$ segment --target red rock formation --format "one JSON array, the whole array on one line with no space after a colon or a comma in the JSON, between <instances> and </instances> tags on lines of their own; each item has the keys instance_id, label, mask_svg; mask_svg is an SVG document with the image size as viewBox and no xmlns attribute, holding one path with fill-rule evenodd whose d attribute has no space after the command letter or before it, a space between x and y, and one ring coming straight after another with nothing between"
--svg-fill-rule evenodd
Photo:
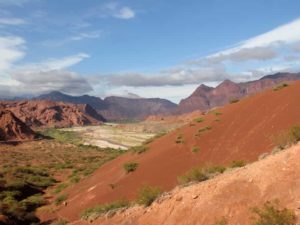
<instances>
[{"instance_id":1,"label":"red rock formation","mask_svg":"<svg viewBox=\"0 0 300 225\"><path fill-rule=\"evenodd\" d=\"M88 105L79 105L67 103L57 102L42 100L34 100L30 101L25 101L1 102L2 108L11 110L18 118L28 125L34 127L60 127L79 126L97 124L101 124L104 118L96 112L93 108Z\"/></svg>"},{"instance_id":2,"label":"red rock formation","mask_svg":"<svg viewBox=\"0 0 300 225\"><path fill-rule=\"evenodd\" d=\"M36 134L24 123L14 115L11 111L5 110L0 109L0 141L16 141L33 140L36 136Z\"/></svg>"}]
</instances>

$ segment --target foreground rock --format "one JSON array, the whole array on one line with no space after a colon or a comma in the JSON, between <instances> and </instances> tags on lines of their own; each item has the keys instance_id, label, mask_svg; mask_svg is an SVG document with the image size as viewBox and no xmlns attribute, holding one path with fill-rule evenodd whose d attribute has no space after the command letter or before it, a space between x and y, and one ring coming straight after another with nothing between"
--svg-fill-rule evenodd
<instances>
[{"instance_id":1,"label":"foreground rock","mask_svg":"<svg viewBox=\"0 0 300 225\"><path fill-rule=\"evenodd\" d=\"M187 187L183 188L176 188L169 193L157 200L148 208L137 206L122 211L111 217L104 215L91 224L111 225L111 224L142 225L171 225L175 224L188 225L214 225L216 221L224 217L228 219L229 224L238 224L247 225L251 224L251 213L250 208L258 206L259 207L267 201L279 200L281 206L288 208L294 211L298 219L297 225L300 221L300 204L299 200L300 192L300 166L299 162L300 154L300 146L298 145L275 155L272 155L265 159L246 166L246 167L233 170L210 180ZM90 224L85 221L77 221L70 224L73 225L81 225Z\"/></svg>"},{"instance_id":2,"label":"foreground rock","mask_svg":"<svg viewBox=\"0 0 300 225\"><path fill-rule=\"evenodd\" d=\"M66 127L75 126L92 125L96 125L101 124L104 119L101 115L96 112L93 108L88 105L79 105L67 103L42 100L33 100L27 101L8 101L0 102L0 108L6 109L11 111L21 120L29 126L34 127Z\"/></svg>"},{"instance_id":3,"label":"foreground rock","mask_svg":"<svg viewBox=\"0 0 300 225\"><path fill-rule=\"evenodd\" d=\"M11 111L5 110L0 110L0 141L18 141L33 140L36 136L36 134L24 123L14 115Z\"/></svg>"}]
</instances>

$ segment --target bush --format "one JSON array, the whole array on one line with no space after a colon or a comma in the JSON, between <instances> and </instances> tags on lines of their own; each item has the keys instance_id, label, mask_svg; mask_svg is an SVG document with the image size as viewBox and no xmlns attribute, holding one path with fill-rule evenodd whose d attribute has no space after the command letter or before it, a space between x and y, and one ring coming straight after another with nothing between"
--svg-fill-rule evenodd
<instances>
[{"instance_id":1,"label":"bush","mask_svg":"<svg viewBox=\"0 0 300 225\"><path fill-rule=\"evenodd\" d=\"M200 148L196 146L192 147L191 151L194 153L198 153L200 150Z\"/></svg>"},{"instance_id":2,"label":"bush","mask_svg":"<svg viewBox=\"0 0 300 225\"><path fill-rule=\"evenodd\" d=\"M62 204L66 199L67 201L68 196L65 194L58 196L55 200L55 202L54 200L55 205L59 205Z\"/></svg>"},{"instance_id":3,"label":"bush","mask_svg":"<svg viewBox=\"0 0 300 225\"><path fill-rule=\"evenodd\" d=\"M180 184L184 184L192 182L192 181L201 182L206 180L210 178L204 173L204 172L202 168L194 168L183 175L178 177L178 181Z\"/></svg>"},{"instance_id":4,"label":"bush","mask_svg":"<svg viewBox=\"0 0 300 225\"><path fill-rule=\"evenodd\" d=\"M207 126L198 130L198 133L200 133L211 130L213 128L211 126Z\"/></svg>"},{"instance_id":5,"label":"bush","mask_svg":"<svg viewBox=\"0 0 300 225\"><path fill-rule=\"evenodd\" d=\"M138 163L134 162L128 162L130 163L125 163L123 166L123 167L127 173L133 172L137 169L138 165Z\"/></svg>"},{"instance_id":6,"label":"bush","mask_svg":"<svg viewBox=\"0 0 300 225\"><path fill-rule=\"evenodd\" d=\"M214 225L229 225L228 220L229 219L227 219L225 217L221 218L221 219L216 221Z\"/></svg>"},{"instance_id":7,"label":"bush","mask_svg":"<svg viewBox=\"0 0 300 225\"><path fill-rule=\"evenodd\" d=\"M236 103L240 101L238 98L231 98L229 101L230 104L232 104Z\"/></svg>"},{"instance_id":8,"label":"bush","mask_svg":"<svg viewBox=\"0 0 300 225\"><path fill-rule=\"evenodd\" d=\"M140 145L142 146L136 146L131 148L131 152L132 151L135 153L140 154L146 152L148 149L148 147L144 145Z\"/></svg>"},{"instance_id":9,"label":"bush","mask_svg":"<svg viewBox=\"0 0 300 225\"><path fill-rule=\"evenodd\" d=\"M142 205L149 206L160 196L162 192L160 188L157 187L145 186L140 189L137 202Z\"/></svg>"},{"instance_id":10,"label":"bush","mask_svg":"<svg viewBox=\"0 0 300 225\"><path fill-rule=\"evenodd\" d=\"M198 123L200 123L204 121L204 119L200 117L196 118L193 120Z\"/></svg>"},{"instance_id":11,"label":"bush","mask_svg":"<svg viewBox=\"0 0 300 225\"><path fill-rule=\"evenodd\" d=\"M225 167L221 166L211 166L207 167L204 167L194 168L189 171L183 175L178 177L178 182L181 184L186 184L194 181L197 182L201 182L209 179L217 174L223 173L226 169Z\"/></svg>"},{"instance_id":12,"label":"bush","mask_svg":"<svg viewBox=\"0 0 300 225\"><path fill-rule=\"evenodd\" d=\"M279 133L277 136L273 137L273 141L277 146L280 149L284 149L295 144L300 141L300 126L296 125L297 126L294 126L287 131Z\"/></svg>"},{"instance_id":13,"label":"bush","mask_svg":"<svg viewBox=\"0 0 300 225\"><path fill-rule=\"evenodd\" d=\"M120 209L121 208L127 207L129 206L129 202L126 200L120 200L122 201L117 201L112 203L101 205L99 205L95 207L86 209L82 214L81 212L81 218L85 220L87 220L91 217L93 217L93 219L95 219L103 214L108 212L112 210Z\"/></svg>"},{"instance_id":14,"label":"bush","mask_svg":"<svg viewBox=\"0 0 300 225\"><path fill-rule=\"evenodd\" d=\"M256 207L251 209L255 216L253 219L253 221L252 225L296 225L296 217L295 213L291 210L284 208L283 209L279 207L278 201L274 201L270 202L268 201L260 208Z\"/></svg>"},{"instance_id":15,"label":"bush","mask_svg":"<svg viewBox=\"0 0 300 225\"><path fill-rule=\"evenodd\" d=\"M282 84L281 84L277 86L272 90L277 91L278 91L289 86L288 84L284 83Z\"/></svg>"},{"instance_id":16,"label":"bush","mask_svg":"<svg viewBox=\"0 0 300 225\"><path fill-rule=\"evenodd\" d=\"M230 164L230 168L234 168L243 167L247 164L242 160L235 160Z\"/></svg>"},{"instance_id":17,"label":"bush","mask_svg":"<svg viewBox=\"0 0 300 225\"><path fill-rule=\"evenodd\" d=\"M176 140L175 143L179 144L183 144L184 143L183 136L182 135L178 135Z\"/></svg>"}]
</instances>

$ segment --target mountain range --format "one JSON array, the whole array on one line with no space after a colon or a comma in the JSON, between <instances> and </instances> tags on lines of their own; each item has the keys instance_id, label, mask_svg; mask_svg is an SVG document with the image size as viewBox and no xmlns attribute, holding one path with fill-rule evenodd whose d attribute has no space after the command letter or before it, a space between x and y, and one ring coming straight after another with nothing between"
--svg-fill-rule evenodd
<instances>
[{"instance_id":1,"label":"mountain range","mask_svg":"<svg viewBox=\"0 0 300 225\"><path fill-rule=\"evenodd\" d=\"M92 107L108 121L133 120L142 120L151 115L175 115L192 112L196 110L205 111L212 108L222 106L230 102L262 91L266 89L271 88L281 83L294 81L300 79L300 73L277 73L277 74L265 76L261 79L248 82L236 83L229 80L224 81L216 87L211 87L201 84L189 97L182 99L178 105L168 100L159 98L130 98L111 96L104 99L98 97L86 95L80 96L72 96L56 91L36 97L36 99L43 100L48 100L65 102L79 104L87 104Z\"/></svg>"}]
</instances>

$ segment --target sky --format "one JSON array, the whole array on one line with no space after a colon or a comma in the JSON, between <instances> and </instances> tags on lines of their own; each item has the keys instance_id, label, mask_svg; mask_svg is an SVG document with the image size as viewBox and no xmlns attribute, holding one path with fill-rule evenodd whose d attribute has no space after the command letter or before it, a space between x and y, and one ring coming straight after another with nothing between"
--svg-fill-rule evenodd
<instances>
[{"instance_id":1,"label":"sky","mask_svg":"<svg viewBox=\"0 0 300 225\"><path fill-rule=\"evenodd\" d=\"M78 0L0 0L0 97L27 96L34 96L52 91L59 91L73 95L89 94L101 97L115 95L128 97L132 96L165 98L175 102L190 95L202 83L215 86L225 79L241 82L257 79L263 76L279 72L300 72L300 4L299 0L200 0L117 0L113 1L103 0L84 1Z\"/></svg>"}]
</instances>

